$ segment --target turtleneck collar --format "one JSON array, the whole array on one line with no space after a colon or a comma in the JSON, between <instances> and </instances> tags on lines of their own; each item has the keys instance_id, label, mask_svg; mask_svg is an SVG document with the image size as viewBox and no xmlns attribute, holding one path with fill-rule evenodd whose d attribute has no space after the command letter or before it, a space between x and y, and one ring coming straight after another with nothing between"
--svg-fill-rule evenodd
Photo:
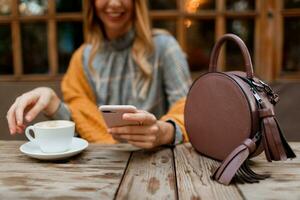
<instances>
[{"instance_id":1,"label":"turtleneck collar","mask_svg":"<svg viewBox=\"0 0 300 200\"><path fill-rule=\"evenodd\" d=\"M131 46L133 42L135 37L135 33L134 29L130 29L128 32L121 36L117 38L112 40L107 40L107 38L104 42L104 49L109 49L113 51L120 51L125 49Z\"/></svg>"}]
</instances>

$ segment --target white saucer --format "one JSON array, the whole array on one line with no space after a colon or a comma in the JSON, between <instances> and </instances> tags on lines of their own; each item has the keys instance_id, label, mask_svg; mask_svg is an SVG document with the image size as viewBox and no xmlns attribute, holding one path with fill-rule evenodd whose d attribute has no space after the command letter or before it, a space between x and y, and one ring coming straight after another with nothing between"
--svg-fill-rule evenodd
<instances>
[{"instance_id":1,"label":"white saucer","mask_svg":"<svg viewBox=\"0 0 300 200\"><path fill-rule=\"evenodd\" d=\"M58 160L67 158L75 155L78 154L86 148L88 147L88 142L85 140L80 138L74 137L72 141L71 148L70 150L64 152L56 153L45 153L41 151L39 147L35 144L31 142L28 142L20 146L20 151L25 154L31 157L43 160Z\"/></svg>"}]
</instances>

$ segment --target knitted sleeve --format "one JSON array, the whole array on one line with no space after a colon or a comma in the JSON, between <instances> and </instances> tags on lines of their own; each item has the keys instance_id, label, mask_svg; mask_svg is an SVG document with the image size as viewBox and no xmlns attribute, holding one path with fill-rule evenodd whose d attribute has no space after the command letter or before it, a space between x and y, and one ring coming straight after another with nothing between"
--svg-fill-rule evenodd
<instances>
[{"instance_id":1,"label":"knitted sleeve","mask_svg":"<svg viewBox=\"0 0 300 200\"><path fill-rule=\"evenodd\" d=\"M160 120L165 121L171 120L175 122L178 127L179 125L180 131L181 133L183 138L183 142L187 142L189 141L188 136L185 129L184 124L184 109L186 98L181 98L181 99L174 103L170 109L169 110L167 114L163 116L162 117Z\"/></svg>"},{"instance_id":2,"label":"knitted sleeve","mask_svg":"<svg viewBox=\"0 0 300 200\"><path fill-rule=\"evenodd\" d=\"M166 121L172 121L176 123L175 136L175 144L182 142L188 142L188 137L184 125L184 109L186 96L189 90L190 85L192 81L191 80L188 64L185 55L179 45L175 38L170 36L165 36L160 38L165 40L160 44L164 44L164 51L161 60L161 64L163 69L164 83L165 91L167 95L170 108L167 114L160 119Z\"/></svg>"},{"instance_id":3,"label":"knitted sleeve","mask_svg":"<svg viewBox=\"0 0 300 200\"><path fill-rule=\"evenodd\" d=\"M70 62L68 69L62 81L62 91L65 102L70 110L72 120L75 122L77 131L81 137L93 143L101 143L112 144L116 142L112 137L107 131L105 123L103 118L101 114L98 109L96 102L95 95L90 86L83 70L83 54L84 46L81 46L73 55Z\"/></svg>"}]
</instances>

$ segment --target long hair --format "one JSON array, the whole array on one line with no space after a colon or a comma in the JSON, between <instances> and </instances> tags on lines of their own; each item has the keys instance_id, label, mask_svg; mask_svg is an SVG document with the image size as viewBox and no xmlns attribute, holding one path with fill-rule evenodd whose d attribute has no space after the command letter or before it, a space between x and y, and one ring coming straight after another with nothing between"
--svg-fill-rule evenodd
<instances>
[{"instance_id":1,"label":"long hair","mask_svg":"<svg viewBox=\"0 0 300 200\"><path fill-rule=\"evenodd\" d=\"M140 68L148 83L152 76L152 67L146 59L150 56L154 49L154 46L152 38L152 30L149 17L148 9L145 0L134 0L134 12L132 16L133 24L135 31L135 38L133 44L132 53L133 59ZM87 8L85 14L86 22L87 38L87 42L92 45L91 53L88 62L89 68L91 72L95 72L94 68L92 64L95 57L104 39L104 28L103 24L96 14L96 12L94 0L87 0Z\"/></svg>"}]
</instances>

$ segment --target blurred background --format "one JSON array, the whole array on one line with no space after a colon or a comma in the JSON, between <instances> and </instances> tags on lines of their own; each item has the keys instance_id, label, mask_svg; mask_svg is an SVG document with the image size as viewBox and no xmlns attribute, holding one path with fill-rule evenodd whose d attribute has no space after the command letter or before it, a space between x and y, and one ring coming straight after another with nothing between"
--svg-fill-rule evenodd
<instances>
[{"instance_id":1,"label":"blurred background","mask_svg":"<svg viewBox=\"0 0 300 200\"><path fill-rule=\"evenodd\" d=\"M209 62L209 55L215 41L225 33L233 33L238 35L244 40L250 51L256 75L271 84L275 91L279 93L281 100L278 104L276 110L281 125L289 140L300 140L300 20L300 0L148 0L153 27L166 29L176 37L187 56L193 78L207 71ZM85 7L85 0L0 0L0 126L1 130L0 139L23 139L23 136L9 136L6 119L6 112L17 96L38 86L46 86L51 87L61 95L59 85L63 74L67 68L72 52L83 43L85 36L83 14ZM238 48L229 42L223 50L219 60L220 70L244 70L242 59ZM45 120L42 114L37 120Z\"/></svg>"}]
</instances>

